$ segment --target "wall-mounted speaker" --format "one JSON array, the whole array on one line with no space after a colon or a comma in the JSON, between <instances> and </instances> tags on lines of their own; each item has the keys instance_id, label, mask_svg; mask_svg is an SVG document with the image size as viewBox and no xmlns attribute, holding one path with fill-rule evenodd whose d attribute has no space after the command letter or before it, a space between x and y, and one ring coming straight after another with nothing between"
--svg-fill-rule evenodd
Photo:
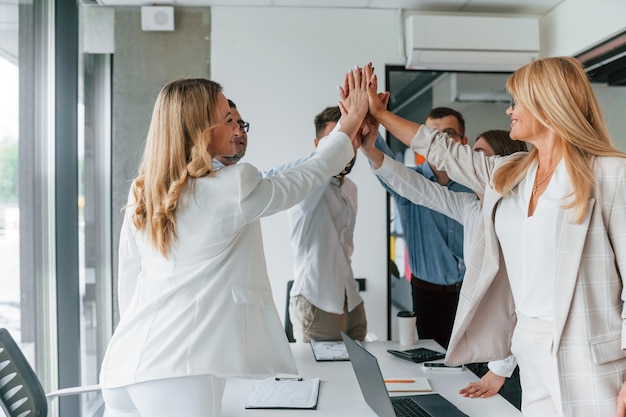
<instances>
[{"instance_id":1,"label":"wall-mounted speaker","mask_svg":"<svg viewBox=\"0 0 626 417\"><path fill-rule=\"evenodd\" d=\"M174 31L174 7L170 6L141 6L141 26L143 31Z\"/></svg>"}]
</instances>

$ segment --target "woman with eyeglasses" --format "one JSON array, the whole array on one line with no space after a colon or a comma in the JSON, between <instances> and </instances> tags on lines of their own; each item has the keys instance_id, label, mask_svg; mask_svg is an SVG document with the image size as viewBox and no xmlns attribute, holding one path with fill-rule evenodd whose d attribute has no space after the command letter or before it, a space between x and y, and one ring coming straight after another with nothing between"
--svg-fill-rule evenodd
<instances>
[{"instance_id":1,"label":"woman with eyeglasses","mask_svg":"<svg viewBox=\"0 0 626 417\"><path fill-rule=\"evenodd\" d=\"M119 257L119 302L120 320L109 344L101 368L100 381L108 417L201 417L220 416L226 376L264 377L281 373L297 373L295 363L274 304L263 251L260 218L287 209L305 198L311 190L342 170L353 157L360 142L359 129L368 108L364 77L355 69L345 79L351 95L340 94L342 105L347 112L339 129L323 140L311 158L290 169L269 178L263 178L254 166L242 163L214 170L211 161L218 156L233 155L237 150L232 137L239 128L219 84L205 79L180 79L168 83L158 94L139 172L131 187L120 238Z\"/></svg>"},{"instance_id":2,"label":"woman with eyeglasses","mask_svg":"<svg viewBox=\"0 0 626 417\"><path fill-rule=\"evenodd\" d=\"M393 134L455 180L483 194L483 227L477 231L477 241L471 254L466 258L467 268L446 360L450 364L472 363L504 358L512 353L519 362L522 391L522 412L527 416L556 416L579 417L624 416L626 412L626 315L624 311L624 275L626 271L626 154L613 146L587 75L579 62L571 57L554 57L537 60L518 69L507 81L507 88L514 100L505 112L511 117L511 138L533 144L533 150L503 158L473 152L445 135L394 115L386 109L371 83L369 113ZM366 66L366 78L374 77L371 66Z\"/></svg>"}]
</instances>

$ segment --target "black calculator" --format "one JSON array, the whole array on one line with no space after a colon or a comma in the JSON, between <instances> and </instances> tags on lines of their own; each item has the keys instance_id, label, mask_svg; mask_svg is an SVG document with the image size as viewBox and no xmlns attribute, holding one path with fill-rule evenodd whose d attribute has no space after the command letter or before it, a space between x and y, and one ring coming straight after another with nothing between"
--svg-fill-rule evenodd
<instances>
[{"instance_id":1,"label":"black calculator","mask_svg":"<svg viewBox=\"0 0 626 417\"><path fill-rule=\"evenodd\" d=\"M402 351L398 350L393 350L389 349L387 352L402 359L408 360L416 363L420 363L439 359L443 359L445 357L445 353L438 352L430 349L424 348L416 348Z\"/></svg>"}]
</instances>

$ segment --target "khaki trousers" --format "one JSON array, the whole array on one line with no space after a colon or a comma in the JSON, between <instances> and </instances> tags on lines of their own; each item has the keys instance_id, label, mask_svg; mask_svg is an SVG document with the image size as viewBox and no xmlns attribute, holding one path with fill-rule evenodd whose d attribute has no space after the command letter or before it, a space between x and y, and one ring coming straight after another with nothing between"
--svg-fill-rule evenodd
<instances>
[{"instance_id":1,"label":"khaki trousers","mask_svg":"<svg viewBox=\"0 0 626 417\"><path fill-rule=\"evenodd\" d=\"M290 297L289 310L292 322L294 338L299 342L307 343L311 340L342 340L340 332L342 331L355 340L364 340L367 333L367 323L363 301L359 304L350 312L347 311L347 300L344 304L344 314L339 314L329 313L318 308L301 295Z\"/></svg>"}]
</instances>

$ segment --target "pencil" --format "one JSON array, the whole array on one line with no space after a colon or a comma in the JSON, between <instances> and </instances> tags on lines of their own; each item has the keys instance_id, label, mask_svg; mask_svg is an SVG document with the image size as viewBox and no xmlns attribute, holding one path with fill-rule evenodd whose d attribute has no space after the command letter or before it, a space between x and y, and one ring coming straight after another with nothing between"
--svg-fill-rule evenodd
<instances>
[{"instance_id":1,"label":"pencil","mask_svg":"<svg viewBox=\"0 0 626 417\"><path fill-rule=\"evenodd\" d=\"M416 381L408 379L407 380L403 380L397 379L399 380L384 380L385 383L412 383Z\"/></svg>"}]
</instances>

